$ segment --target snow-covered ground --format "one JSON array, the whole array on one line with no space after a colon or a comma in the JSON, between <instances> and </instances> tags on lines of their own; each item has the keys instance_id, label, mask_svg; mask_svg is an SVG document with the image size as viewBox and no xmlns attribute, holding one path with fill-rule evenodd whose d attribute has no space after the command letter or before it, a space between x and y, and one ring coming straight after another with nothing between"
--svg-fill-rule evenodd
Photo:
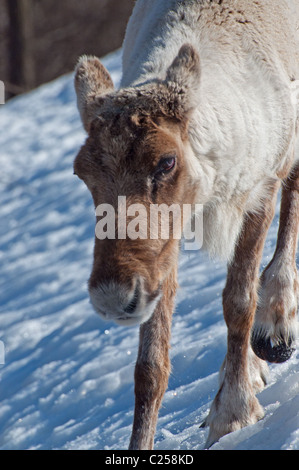
<instances>
[{"instance_id":1,"label":"snow-covered ground","mask_svg":"<svg viewBox=\"0 0 299 470\"><path fill-rule=\"evenodd\" d=\"M88 299L86 282L90 273L94 238L94 211L91 198L83 183L73 176L72 167L73 160L85 137L77 112L72 77L67 75L27 95L14 99L0 109L0 340L0 370L0 449L127 449L133 416L134 396L133 374L138 342L138 327L128 329L103 323L93 311ZM202 252L186 252L181 254L179 276L180 286L173 323L172 348L172 372L160 415L156 436L155 449L202 449L209 431L198 427L206 415L217 390L217 375L226 351L226 329L222 315L221 292L225 282L226 268L223 264L209 261ZM297 351L288 363L271 366L271 381L258 397L266 412L265 418L257 424L224 437L213 449L279 450L299 449L299 354ZM103 60L118 84L121 72L121 55L119 51ZM278 212L270 232L264 254L263 266L269 261L274 250L278 221ZM5 358L1 356L4 344Z\"/></svg>"}]
</instances>

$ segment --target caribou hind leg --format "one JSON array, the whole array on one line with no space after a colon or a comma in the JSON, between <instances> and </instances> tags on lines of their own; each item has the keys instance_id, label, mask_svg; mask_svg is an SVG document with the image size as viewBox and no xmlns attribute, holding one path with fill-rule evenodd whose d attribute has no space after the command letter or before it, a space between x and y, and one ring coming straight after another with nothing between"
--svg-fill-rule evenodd
<instances>
[{"instance_id":1,"label":"caribou hind leg","mask_svg":"<svg viewBox=\"0 0 299 470\"><path fill-rule=\"evenodd\" d=\"M262 274L261 280L259 300L252 337L252 346L256 355L269 362L280 363L288 360L293 353L297 330L297 314L299 285L296 264L296 255L298 239L299 221L299 164L297 164L283 185L279 229L276 250L273 258Z\"/></svg>"}]
</instances>

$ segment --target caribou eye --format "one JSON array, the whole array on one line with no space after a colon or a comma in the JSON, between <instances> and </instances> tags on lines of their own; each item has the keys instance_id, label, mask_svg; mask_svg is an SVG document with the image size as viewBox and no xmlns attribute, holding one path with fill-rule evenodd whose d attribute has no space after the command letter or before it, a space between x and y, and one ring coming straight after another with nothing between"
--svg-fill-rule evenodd
<instances>
[{"instance_id":1,"label":"caribou eye","mask_svg":"<svg viewBox=\"0 0 299 470\"><path fill-rule=\"evenodd\" d=\"M176 163L176 159L174 156L170 156L161 159L156 169L155 176L156 177L163 176L168 173L172 171L175 167Z\"/></svg>"}]
</instances>

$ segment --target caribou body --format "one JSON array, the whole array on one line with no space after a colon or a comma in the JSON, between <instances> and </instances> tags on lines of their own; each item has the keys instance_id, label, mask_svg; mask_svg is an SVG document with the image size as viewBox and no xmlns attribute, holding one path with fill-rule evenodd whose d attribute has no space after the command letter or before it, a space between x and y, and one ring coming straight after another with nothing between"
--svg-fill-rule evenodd
<instances>
[{"instance_id":1,"label":"caribou body","mask_svg":"<svg viewBox=\"0 0 299 470\"><path fill-rule=\"evenodd\" d=\"M92 195L96 207L107 204L115 208L115 239L95 239L94 262L89 282L90 299L95 309L103 318L125 325L140 324L140 343L135 372L135 413L130 449L152 449L159 408L167 386L170 369L169 353L172 316L177 286L177 269L180 243L170 230L169 238L129 237L118 223L122 215L117 205L119 196L125 197L125 208L142 206L148 214L153 205L201 205L203 218L203 248L212 255L227 260L228 270L226 286L223 293L223 311L228 330L227 354L220 372L219 389L205 423L210 428L207 448L226 434L258 421L263 417L263 410L255 395L266 384L267 362L283 362L291 356L296 338L298 295L298 279L296 260L299 220L299 149L297 144L299 59L299 9L297 0L138 0L127 28L123 51L123 75L120 90L115 90L110 75L97 58L84 56L77 65L75 80L79 111L88 136L74 163L75 172L86 184ZM281 212L276 251L272 260L260 277L259 268L265 239L274 214L276 197L281 187Z\"/></svg>"}]
</instances>

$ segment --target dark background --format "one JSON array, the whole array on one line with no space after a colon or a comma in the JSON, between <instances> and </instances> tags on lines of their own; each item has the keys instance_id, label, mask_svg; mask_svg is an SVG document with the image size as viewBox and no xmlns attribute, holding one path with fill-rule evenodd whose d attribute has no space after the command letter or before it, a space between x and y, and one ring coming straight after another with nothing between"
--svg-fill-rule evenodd
<instances>
[{"instance_id":1,"label":"dark background","mask_svg":"<svg viewBox=\"0 0 299 470\"><path fill-rule=\"evenodd\" d=\"M18 94L25 92L68 72L72 71L80 55L85 54L92 54L100 57L121 47L125 32L127 23L134 5L134 0L0 0L0 78L5 84L6 100Z\"/></svg>"}]
</instances>

